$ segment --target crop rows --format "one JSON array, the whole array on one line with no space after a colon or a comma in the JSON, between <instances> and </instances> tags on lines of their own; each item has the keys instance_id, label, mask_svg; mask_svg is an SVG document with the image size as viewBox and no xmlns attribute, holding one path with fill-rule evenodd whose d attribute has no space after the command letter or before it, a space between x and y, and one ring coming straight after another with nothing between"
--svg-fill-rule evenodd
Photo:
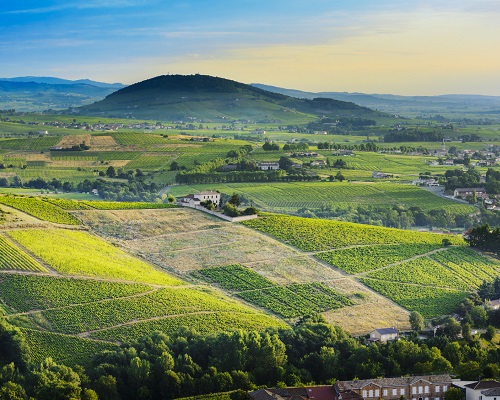
<instances>
[{"instance_id":1,"label":"crop rows","mask_svg":"<svg viewBox=\"0 0 500 400\"><path fill-rule=\"evenodd\" d=\"M47 272L45 268L40 265L34 260L4 238L0 236L0 270L11 270L34 271ZM0 293L3 294L1 290Z\"/></svg>"},{"instance_id":2,"label":"crop rows","mask_svg":"<svg viewBox=\"0 0 500 400\"><path fill-rule=\"evenodd\" d=\"M8 195L4 196L0 196L0 203L10 206L26 213L42 220L60 224L75 225L79 225L80 221L75 217L60 208L34 197L28 197Z\"/></svg>"},{"instance_id":3,"label":"crop rows","mask_svg":"<svg viewBox=\"0 0 500 400\"><path fill-rule=\"evenodd\" d=\"M93 209L92 207L81 201L59 198L49 198L43 197L42 200L51 204L59 207L63 209L64 210L86 210Z\"/></svg>"},{"instance_id":4,"label":"crop rows","mask_svg":"<svg viewBox=\"0 0 500 400\"><path fill-rule=\"evenodd\" d=\"M369 273L368 277L384 280L398 282L410 283L442 287L466 290L471 289L470 285L447 268L425 257L414 260L408 261L394 266Z\"/></svg>"},{"instance_id":5,"label":"crop rows","mask_svg":"<svg viewBox=\"0 0 500 400\"><path fill-rule=\"evenodd\" d=\"M238 296L245 300L269 310L286 318L291 318L325 311L342 307L346 305L352 305L349 299L345 298L332 290L322 286L314 286L314 284L296 284L285 287L277 286L265 289L248 291L238 293Z\"/></svg>"},{"instance_id":6,"label":"crop rows","mask_svg":"<svg viewBox=\"0 0 500 400\"><path fill-rule=\"evenodd\" d=\"M55 362L64 364L74 368L75 365L88 366L94 355L106 350L113 350L117 347L110 343L104 343L82 338L74 337L30 329L22 329L23 335L27 341L32 362L36 364L43 362L47 357L51 357Z\"/></svg>"},{"instance_id":7,"label":"crop rows","mask_svg":"<svg viewBox=\"0 0 500 400\"><path fill-rule=\"evenodd\" d=\"M112 282L64 278L48 276L16 275L0 275L0 299L8 306L18 312L26 312L32 310L42 310L50 308L69 306L75 304L91 303L97 301L134 295L151 290L150 286L139 284L128 284Z\"/></svg>"},{"instance_id":8,"label":"crop rows","mask_svg":"<svg viewBox=\"0 0 500 400\"><path fill-rule=\"evenodd\" d=\"M42 312L43 317L48 321L52 329L58 332L71 334L111 327L132 321L148 319L189 313L210 312L225 312L252 313L251 309L230 301L223 301L196 289L162 289L152 293L131 297L81 305L59 309L46 310Z\"/></svg>"},{"instance_id":9,"label":"crop rows","mask_svg":"<svg viewBox=\"0 0 500 400\"><path fill-rule=\"evenodd\" d=\"M198 273L202 275L204 279L212 283L216 283L221 287L227 290L241 291L245 290L260 289L276 285L269 280L254 272L237 264L220 267L209 268L198 271Z\"/></svg>"},{"instance_id":10,"label":"crop rows","mask_svg":"<svg viewBox=\"0 0 500 400\"><path fill-rule=\"evenodd\" d=\"M456 236L442 235L379 227L338 221L311 219L281 215L271 215L266 217L243 222L243 224L273 236L282 241L293 245L304 251L316 251L329 250L353 245L374 244L432 244L437 245L441 244L443 238L447 238L454 244L463 244L463 238Z\"/></svg>"},{"instance_id":11,"label":"crop rows","mask_svg":"<svg viewBox=\"0 0 500 400\"><path fill-rule=\"evenodd\" d=\"M41 258L54 269L63 274L90 276L109 278L117 280L125 280L140 283L148 283L166 285L182 285L182 282L130 255L101 239L82 231L55 229L30 229L26 230L16 230L8 232L10 236Z\"/></svg>"},{"instance_id":12,"label":"crop rows","mask_svg":"<svg viewBox=\"0 0 500 400\"><path fill-rule=\"evenodd\" d=\"M194 314L179 316L167 317L163 319L150 321L140 322L130 325L112 328L92 333L90 336L96 339L127 342L138 339L155 331L161 331L169 335L173 334L182 327L188 328L204 334L211 333L224 332L241 329L250 330L263 330L270 327L281 328L286 328L287 325L273 317L262 314L240 314L233 312L210 312L212 313Z\"/></svg>"},{"instance_id":13,"label":"crop rows","mask_svg":"<svg viewBox=\"0 0 500 400\"><path fill-rule=\"evenodd\" d=\"M402 244L398 245L383 245L356 247L327 252L317 253L315 257L327 262L332 265L350 274L365 272L380 268L390 264L405 260L418 255L427 253L438 248L438 245L426 244Z\"/></svg>"},{"instance_id":14,"label":"crop rows","mask_svg":"<svg viewBox=\"0 0 500 400\"><path fill-rule=\"evenodd\" d=\"M429 286L424 286L394 282L383 281L375 279L361 278L362 282L376 291L392 300L408 310L420 312L425 318L429 318L452 313L460 302L469 296L469 292L438 288Z\"/></svg>"},{"instance_id":15,"label":"crop rows","mask_svg":"<svg viewBox=\"0 0 500 400\"><path fill-rule=\"evenodd\" d=\"M477 287L484 281L489 281L498 275L498 271L500 264L488 260L472 250L467 248L452 248L447 251L434 254L430 257L446 266L466 282L468 282L471 287Z\"/></svg>"}]
</instances>

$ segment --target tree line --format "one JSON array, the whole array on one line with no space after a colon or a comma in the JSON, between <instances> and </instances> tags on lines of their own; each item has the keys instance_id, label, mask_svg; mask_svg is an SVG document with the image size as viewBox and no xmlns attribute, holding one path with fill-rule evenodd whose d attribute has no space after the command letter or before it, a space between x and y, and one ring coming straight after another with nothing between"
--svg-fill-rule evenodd
<instances>
[{"instance_id":1,"label":"tree line","mask_svg":"<svg viewBox=\"0 0 500 400\"><path fill-rule=\"evenodd\" d=\"M241 389L247 391L262 386L294 386L320 384L332 384L337 380L365 379L380 376L399 376L410 374L454 373L463 379L496 378L500 375L500 350L493 346L483 346L478 336L466 334L459 340L455 324L445 321L436 336L423 341L415 334L395 342L369 344L364 337L356 339L340 328L329 324L320 316L303 317L291 329L256 331L238 330L209 335L200 334L189 328L182 328L170 336L160 332L155 332L140 339L96 355L87 368L76 366L71 368L49 359L40 364L30 363L29 349L20 330L3 321L0 326L0 399L27 399L30 395L38 400L69 399L101 399L105 400L132 399L168 399Z\"/></svg>"}]
</instances>

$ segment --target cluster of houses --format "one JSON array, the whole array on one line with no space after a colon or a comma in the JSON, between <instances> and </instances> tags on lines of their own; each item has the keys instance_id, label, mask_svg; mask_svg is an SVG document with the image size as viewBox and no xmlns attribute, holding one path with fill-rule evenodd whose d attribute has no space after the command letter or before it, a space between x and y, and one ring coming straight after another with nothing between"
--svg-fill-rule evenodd
<instances>
[{"instance_id":1,"label":"cluster of houses","mask_svg":"<svg viewBox=\"0 0 500 400\"><path fill-rule=\"evenodd\" d=\"M448 374L434 375L389 378L384 378L344 381L339 381L332 385L261 389L248 393L253 400L378 400L398 400L402 398L410 400L443 400L447 391L452 387L462 390L465 395L465 400L496 400L500 395L500 382L494 381L464 381L453 379Z\"/></svg>"},{"instance_id":2,"label":"cluster of houses","mask_svg":"<svg viewBox=\"0 0 500 400\"><path fill-rule=\"evenodd\" d=\"M476 200L482 200L483 203L486 209L491 210L500 210L500 199L494 197L490 197L487 192L485 188L477 187L479 188L456 188L454 191L454 197L461 199L467 199L475 196Z\"/></svg>"}]
</instances>

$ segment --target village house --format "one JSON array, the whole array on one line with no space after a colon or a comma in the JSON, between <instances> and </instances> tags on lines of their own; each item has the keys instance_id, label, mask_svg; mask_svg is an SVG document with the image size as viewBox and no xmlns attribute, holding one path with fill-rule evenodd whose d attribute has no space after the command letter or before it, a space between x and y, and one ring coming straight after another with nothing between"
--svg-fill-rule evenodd
<instances>
[{"instance_id":1,"label":"village house","mask_svg":"<svg viewBox=\"0 0 500 400\"><path fill-rule=\"evenodd\" d=\"M263 171L270 170L278 170L280 169L279 164L278 162L259 162L258 161L257 166L260 170L265 170Z\"/></svg>"},{"instance_id":2,"label":"village house","mask_svg":"<svg viewBox=\"0 0 500 400\"><path fill-rule=\"evenodd\" d=\"M390 328L375 329L369 333L369 340L372 341L379 341L383 343L385 343L388 341L393 340L397 340L399 337L399 332L397 328L392 327Z\"/></svg>"},{"instance_id":3,"label":"village house","mask_svg":"<svg viewBox=\"0 0 500 400\"><path fill-rule=\"evenodd\" d=\"M493 400L493 393L500 392L500 382L494 381L478 381L465 385L465 400Z\"/></svg>"},{"instance_id":4,"label":"village house","mask_svg":"<svg viewBox=\"0 0 500 400\"><path fill-rule=\"evenodd\" d=\"M419 376L395 378L386 378L346 381L338 381L337 385L341 394L349 390L361 395L365 400L375 399L373 400L398 400L403 396L409 400L442 400L446 392L453 382L449 375L430 375L428 376Z\"/></svg>"},{"instance_id":5,"label":"village house","mask_svg":"<svg viewBox=\"0 0 500 400\"><path fill-rule=\"evenodd\" d=\"M339 381L334 385L260 389L249 393L250 397L254 400L348 400L399 400L402 396L409 400L443 400L446 392L452 385L453 381L449 375L432 375L428 376L419 376L395 378L382 378L346 381ZM493 399L481 399L485 400L495 400Z\"/></svg>"},{"instance_id":6,"label":"village house","mask_svg":"<svg viewBox=\"0 0 500 400\"><path fill-rule=\"evenodd\" d=\"M325 160L314 160L316 161L312 161L310 164L311 167L325 167L327 165Z\"/></svg>"},{"instance_id":7,"label":"village house","mask_svg":"<svg viewBox=\"0 0 500 400\"><path fill-rule=\"evenodd\" d=\"M500 307L500 299L496 299L494 300L490 300L489 304L492 309L495 310L499 309Z\"/></svg>"},{"instance_id":8,"label":"village house","mask_svg":"<svg viewBox=\"0 0 500 400\"><path fill-rule=\"evenodd\" d=\"M196 194L189 194L185 196L178 199L178 203L182 205L193 207L200 205L200 203L205 201L210 200L217 206L220 206L221 196L219 192L211 191L207 191L203 192L200 192Z\"/></svg>"},{"instance_id":9,"label":"village house","mask_svg":"<svg viewBox=\"0 0 500 400\"><path fill-rule=\"evenodd\" d=\"M462 198L466 198L469 196L474 196L474 193L477 198L479 198L483 199L488 197L486 190L483 188L456 188L454 191L454 197Z\"/></svg>"},{"instance_id":10,"label":"village house","mask_svg":"<svg viewBox=\"0 0 500 400\"><path fill-rule=\"evenodd\" d=\"M387 174L379 172L372 172L372 178L380 179L391 178L394 176L390 174Z\"/></svg>"}]
</instances>

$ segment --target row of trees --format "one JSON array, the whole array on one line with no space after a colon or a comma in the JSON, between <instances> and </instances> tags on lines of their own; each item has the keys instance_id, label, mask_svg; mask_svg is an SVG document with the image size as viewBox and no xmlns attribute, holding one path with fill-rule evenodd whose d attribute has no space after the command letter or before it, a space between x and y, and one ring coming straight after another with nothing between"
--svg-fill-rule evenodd
<instances>
[{"instance_id":1,"label":"row of trees","mask_svg":"<svg viewBox=\"0 0 500 400\"><path fill-rule=\"evenodd\" d=\"M500 255L500 227L493 229L487 224L469 229L464 239L469 243L471 247L476 247L481 250L493 252Z\"/></svg>"},{"instance_id":2,"label":"row of trees","mask_svg":"<svg viewBox=\"0 0 500 400\"><path fill-rule=\"evenodd\" d=\"M398 205L392 206L375 206L363 205L346 207L334 207L328 205L318 208L302 208L297 211L300 216L314 218L338 219L345 221L390 227L404 229L408 229L414 226L439 227L448 229L457 227L464 228L468 228L472 226L474 222L473 218L467 215L459 214L453 214L449 210L435 209L425 211L418 207L414 207L406 208ZM330 180L336 179L342 180L343 176L338 174Z\"/></svg>"},{"instance_id":3,"label":"row of trees","mask_svg":"<svg viewBox=\"0 0 500 400\"><path fill-rule=\"evenodd\" d=\"M48 360L40 365L31 365L28 351L23 352L20 360L16 352L9 351L9 341L1 333L14 330L22 343L22 336L18 330L9 326L0 331L0 347L3 357L0 361L0 398L23 399L33 395L37 400L54 399L101 399L106 400L125 399L166 399L239 389L246 391L261 386L299 386L303 384L325 384L340 380L363 379L381 376L398 376L410 374L455 373L463 379L495 378L500 375L500 350L493 346L485 347L476 336L464 335L464 339L457 340L452 326L441 329L436 337L423 341L414 336L394 342L366 344L364 338L355 339L338 327L327 324L321 316L302 318L292 329L259 331L233 331L210 335L202 335L185 327L170 337L158 331L137 341L122 345L114 351L106 351L96 355L86 371L80 367L70 368Z\"/></svg>"}]
</instances>

